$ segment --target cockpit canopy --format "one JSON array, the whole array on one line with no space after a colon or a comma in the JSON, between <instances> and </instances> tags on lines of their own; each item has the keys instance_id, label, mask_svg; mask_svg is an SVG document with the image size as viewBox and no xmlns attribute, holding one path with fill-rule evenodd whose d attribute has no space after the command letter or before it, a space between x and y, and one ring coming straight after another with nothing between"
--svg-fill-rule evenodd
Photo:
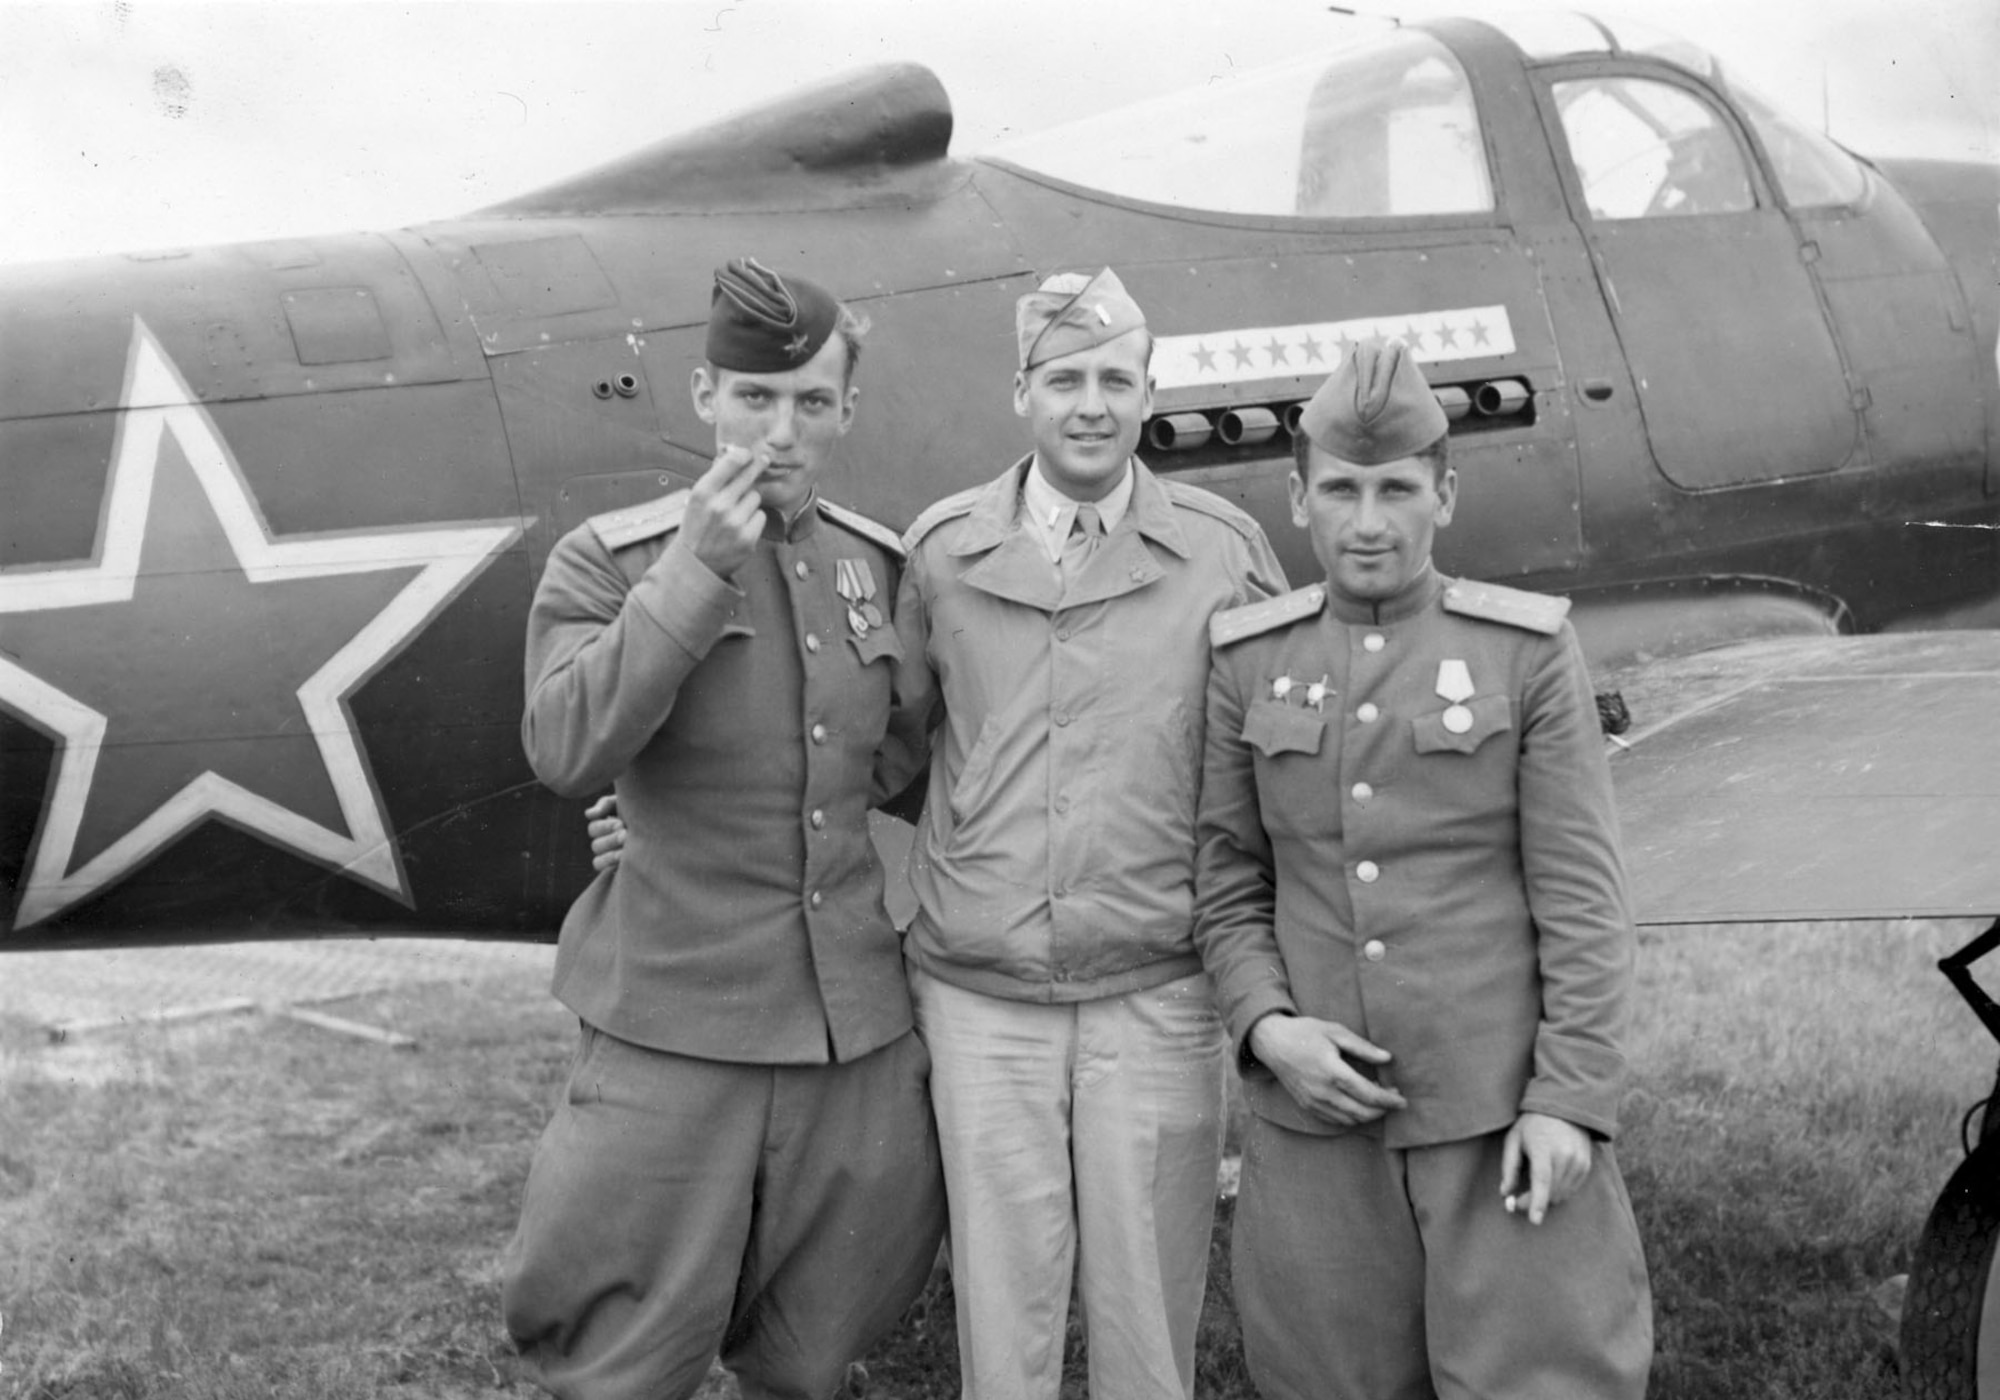
<instances>
[{"instance_id":1,"label":"cockpit canopy","mask_svg":"<svg viewBox=\"0 0 2000 1400\"><path fill-rule=\"evenodd\" d=\"M1425 216L1474 216L1494 209L1494 186L1477 104L1463 67L1446 42L1422 29L1408 27L1221 83L1171 94L1010 140L987 153L1013 166L1115 197L1209 213L1328 220L1401 220ZM1697 98L1585 75L1565 80L1554 89L1581 182L1597 219L1727 211L1752 205L1745 154ZM1865 176L1855 160L1830 140L1798 124L1724 74L1717 60L1694 45L1632 22L1607 23L1575 13L1527 13L1492 19L1532 64L1596 55L1656 59L1706 80L1732 98L1760 141L1784 200L1797 208L1854 203L1865 189ZM1696 157L1706 159L1710 194L1691 198L1677 186ZM1597 171L1616 171L1608 184L1596 179Z\"/></svg>"}]
</instances>

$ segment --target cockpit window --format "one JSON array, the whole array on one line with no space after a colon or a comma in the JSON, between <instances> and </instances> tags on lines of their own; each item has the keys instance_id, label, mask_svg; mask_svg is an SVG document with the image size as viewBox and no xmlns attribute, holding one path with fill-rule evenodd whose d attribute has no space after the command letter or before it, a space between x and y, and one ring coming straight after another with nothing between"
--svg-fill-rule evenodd
<instances>
[{"instance_id":1,"label":"cockpit window","mask_svg":"<svg viewBox=\"0 0 2000 1400\"><path fill-rule=\"evenodd\" d=\"M1732 133L1707 103L1679 86L1649 79L1614 76L1556 82L1552 89L1585 200L1593 219L1610 220L1720 214L1749 210L1755 206L1745 161Z\"/></svg>"},{"instance_id":2,"label":"cockpit window","mask_svg":"<svg viewBox=\"0 0 2000 1400\"><path fill-rule=\"evenodd\" d=\"M1515 11L1496 13L1482 18L1513 41L1531 60L1583 53L1610 53L1613 47L1609 34L1596 20L1579 13L1559 11Z\"/></svg>"},{"instance_id":3,"label":"cockpit window","mask_svg":"<svg viewBox=\"0 0 2000 1400\"><path fill-rule=\"evenodd\" d=\"M1026 169L1117 196L1220 213L1348 219L1475 213L1493 209L1493 193L1478 118L1464 72L1448 48L1430 35L1404 31L1351 49L1278 67L1239 80L1174 94L1015 139L989 153Z\"/></svg>"},{"instance_id":4,"label":"cockpit window","mask_svg":"<svg viewBox=\"0 0 2000 1400\"><path fill-rule=\"evenodd\" d=\"M1785 115L1759 95L1732 81L1729 86L1738 106L1756 132L1767 153L1786 201L1793 207L1802 208L1853 204L1859 200L1866 189L1866 178L1859 163L1834 142Z\"/></svg>"}]
</instances>

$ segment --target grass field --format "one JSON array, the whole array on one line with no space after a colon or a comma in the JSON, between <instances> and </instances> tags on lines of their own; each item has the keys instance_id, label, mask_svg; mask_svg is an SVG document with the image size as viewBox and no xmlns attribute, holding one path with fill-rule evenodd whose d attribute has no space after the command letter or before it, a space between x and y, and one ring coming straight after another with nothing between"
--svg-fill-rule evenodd
<instances>
[{"instance_id":1,"label":"grass field","mask_svg":"<svg viewBox=\"0 0 2000 1400\"><path fill-rule=\"evenodd\" d=\"M278 1400L529 1394L497 1323L497 1256L511 1228L529 1153L568 1054L572 1024L535 984L420 987L342 1004L340 1014L418 1036L418 1052L395 1051L280 1020L239 1017L169 1031L123 1032L50 1048L32 1026L0 1024L0 1396ZM1957 1160L1958 1117L1990 1087L1996 1048L1932 966L1968 929L1912 925L1697 929L1647 935L1642 948L1635 1063L1621 1151L1653 1271L1658 1349L1652 1394L1660 1400L1875 1400L1894 1391L1893 1333L1870 1293L1907 1265L1927 1205ZM950 1296L942 1283L866 1364L874 1397L947 1397L956 1394ZM1227 1295L1227 1206L1218 1224L1200 1394L1247 1398Z\"/></svg>"}]
</instances>

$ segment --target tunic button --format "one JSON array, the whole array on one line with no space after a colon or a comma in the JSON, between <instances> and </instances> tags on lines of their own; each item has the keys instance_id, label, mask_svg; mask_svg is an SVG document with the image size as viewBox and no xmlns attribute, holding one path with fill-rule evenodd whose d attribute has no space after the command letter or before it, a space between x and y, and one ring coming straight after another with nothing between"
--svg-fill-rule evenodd
<instances>
[{"instance_id":1,"label":"tunic button","mask_svg":"<svg viewBox=\"0 0 2000 1400\"><path fill-rule=\"evenodd\" d=\"M1069 630L1065 629L1059 629L1056 634L1058 641L1066 641L1070 639L1071 634Z\"/></svg>"},{"instance_id":2,"label":"tunic button","mask_svg":"<svg viewBox=\"0 0 2000 1400\"><path fill-rule=\"evenodd\" d=\"M808 901L810 907L817 909L821 907L823 903L823 894L815 889L810 895Z\"/></svg>"},{"instance_id":3,"label":"tunic button","mask_svg":"<svg viewBox=\"0 0 2000 1400\"><path fill-rule=\"evenodd\" d=\"M1380 633L1371 633L1364 636L1363 641L1363 648L1370 653L1380 652L1385 646L1385 639Z\"/></svg>"},{"instance_id":4,"label":"tunic button","mask_svg":"<svg viewBox=\"0 0 2000 1400\"><path fill-rule=\"evenodd\" d=\"M794 574L802 581L810 576L810 569L808 563L804 560L797 560L794 565Z\"/></svg>"},{"instance_id":5,"label":"tunic button","mask_svg":"<svg viewBox=\"0 0 2000 1400\"><path fill-rule=\"evenodd\" d=\"M1055 716L1055 723L1059 726L1067 726L1070 722L1070 717L1068 713L1059 711Z\"/></svg>"},{"instance_id":6,"label":"tunic button","mask_svg":"<svg viewBox=\"0 0 2000 1400\"><path fill-rule=\"evenodd\" d=\"M814 809L809 816L810 825L815 829L823 829L825 825L825 815L822 809Z\"/></svg>"},{"instance_id":7,"label":"tunic button","mask_svg":"<svg viewBox=\"0 0 2000 1400\"><path fill-rule=\"evenodd\" d=\"M1386 947L1380 940L1370 939L1365 943L1362 951L1365 958L1372 962L1380 962L1386 955Z\"/></svg>"},{"instance_id":8,"label":"tunic button","mask_svg":"<svg viewBox=\"0 0 2000 1400\"><path fill-rule=\"evenodd\" d=\"M1370 800L1374 794L1372 786L1365 782L1355 783L1352 789L1352 796L1357 802L1364 803Z\"/></svg>"},{"instance_id":9,"label":"tunic button","mask_svg":"<svg viewBox=\"0 0 2000 1400\"><path fill-rule=\"evenodd\" d=\"M1379 878L1379 868L1374 862L1363 860L1356 867L1356 876L1362 883L1373 883Z\"/></svg>"},{"instance_id":10,"label":"tunic button","mask_svg":"<svg viewBox=\"0 0 2000 1400\"><path fill-rule=\"evenodd\" d=\"M827 732L824 724L816 723L810 728L809 735L814 744L823 744L826 738Z\"/></svg>"},{"instance_id":11,"label":"tunic button","mask_svg":"<svg viewBox=\"0 0 2000 1400\"><path fill-rule=\"evenodd\" d=\"M1364 702L1356 709L1356 718L1363 723L1372 723L1379 717L1379 709L1373 702Z\"/></svg>"},{"instance_id":12,"label":"tunic button","mask_svg":"<svg viewBox=\"0 0 2000 1400\"><path fill-rule=\"evenodd\" d=\"M804 645L809 652L816 653L820 650L820 643L816 634L808 633L804 640Z\"/></svg>"},{"instance_id":13,"label":"tunic button","mask_svg":"<svg viewBox=\"0 0 2000 1400\"><path fill-rule=\"evenodd\" d=\"M1070 807L1070 800L1067 795L1062 795L1057 798L1055 802L1055 808L1058 813L1066 813Z\"/></svg>"}]
</instances>

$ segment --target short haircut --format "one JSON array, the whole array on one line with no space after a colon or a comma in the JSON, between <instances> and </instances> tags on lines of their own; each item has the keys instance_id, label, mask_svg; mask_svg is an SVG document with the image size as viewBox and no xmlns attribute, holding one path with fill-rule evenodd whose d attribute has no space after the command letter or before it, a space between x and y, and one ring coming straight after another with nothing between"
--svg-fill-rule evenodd
<instances>
[{"instance_id":1,"label":"short haircut","mask_svg":"<svg viewBox=\"0 0 2000 1400\"><path fill-rule=\"evenodd\" d=\"M1441 484L1449 467L1448 448L1449 433L1440 436L1426 447L1411 455L1416 461L1428 463L1431 467L1435 484ZM1310 440L1302 429L1292 434L1294 469L1302 483L1306 480Z\"/></svg>"},{"instance_id":2,"label":"short haircut","mask_svg":"<svg viewBox=\"0 0 2000 1400\"><path fill-rule=\"evenodd\" d=\"M860 360L863 340L873 326L870 319L845 302L840 302L838 309L838 317L834 330L845 346L847 378L851 380Z\"/></svg>"}]
</instances>

